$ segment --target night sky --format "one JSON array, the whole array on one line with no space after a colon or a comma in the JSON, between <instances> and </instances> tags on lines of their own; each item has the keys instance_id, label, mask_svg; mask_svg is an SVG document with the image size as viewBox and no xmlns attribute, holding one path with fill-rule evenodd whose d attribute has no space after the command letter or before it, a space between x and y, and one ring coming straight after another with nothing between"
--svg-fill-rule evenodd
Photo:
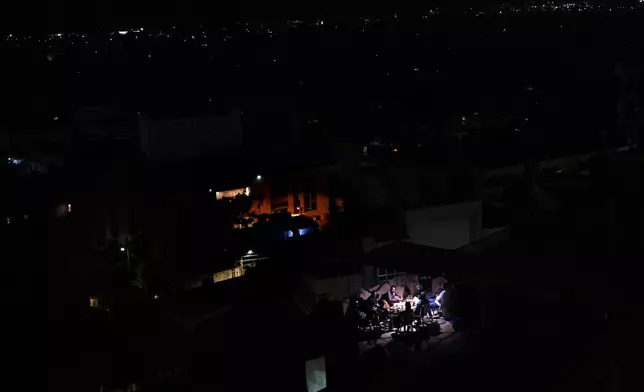
<instances>
[{"instance_id":1,"label":"night sky","mask_svg":"<svg viewBox=\"0 0 644 392\"><path fill-rule=\"evenodd\" d=\"M591 12L502 14L489 2L483 18L464 11L465 1L449 2L449 10L426 21L414 6L396 3L400 17L392 19L391 7L355 4L347 8L336 4L276 4L183 2L75 2L65 1L7 5L14 12L3 12L5 32L7 82L2 103L8 114L1 121L16 129L41 128L39 121L60 117L58 124L70 124L70 116L77 108L117 104L134 114L189 116L241 107L245 112L244 129L248 141L259 145L282 143L294 123L299 121L302 134L368 139L376 134L394 142L406 131L450 129L454 120L477 113L489 119L512 118L507 130L515 139L514 129L535 130L533 144L579 146L579 140L593 140L599 130L608 129L615 123L615 110L619 87L614 76L615 65L623 60L636 67L639 62L642 28L637 12ZM353 15L367 16L380 14L383 22L358 26ZM142 37L120 36L115 30L146 27ZM280 22L290 18L306 19L307 27L291 28ZM68 32L63 38L45 42L36 40ZM316 15L327 20L327 24L316 26ZM52 61L47 60L48 53L62 53ZM236 20L256 22L248 26Z\"/></svg>"},{"instance_id":2,"label":"night sky","mask_svg":"<svg viewBox=\"0 0 644 392\"><path fill-rule=\"evenodd\" d=\"M233 20L250 18L266 20L288 18L305 18L319 16L360 15L399 11L413 11L438 6L461 7L493 5L502 2L491 0L442 0L424 1L421 6L412 1L402 2L352 2L327 1L310 2L245 0L241 1L216 1L194 0L190 1L168 0L103 1L95 0L39 0L27 2L12 1L4 4L1 18L3 29L20 30L77 29L109 28L117 26L130 27L142 24L153 25L207 23L226 23ZM505 1L501 3L522 3L517 1Z\"/></svg>"}]
</instances>

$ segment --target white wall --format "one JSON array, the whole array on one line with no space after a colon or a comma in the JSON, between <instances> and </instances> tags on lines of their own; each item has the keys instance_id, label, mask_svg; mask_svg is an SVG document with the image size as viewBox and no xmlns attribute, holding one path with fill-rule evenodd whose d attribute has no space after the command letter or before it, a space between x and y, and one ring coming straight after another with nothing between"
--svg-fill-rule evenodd
<instances>
[{"instance_id":1,"label":"white wall","mask_svg":"<svg viewBox=\"0 0 644 392\"><path fill-rule=\"evenodd\" d=\"M448 249L456 249L478 239L481 234L482 228L481 224L482 210L481 203L477 201L456 204L416 209L406 211L406 227L410 242L422 245Z\"/></svg>"}]
</instances>

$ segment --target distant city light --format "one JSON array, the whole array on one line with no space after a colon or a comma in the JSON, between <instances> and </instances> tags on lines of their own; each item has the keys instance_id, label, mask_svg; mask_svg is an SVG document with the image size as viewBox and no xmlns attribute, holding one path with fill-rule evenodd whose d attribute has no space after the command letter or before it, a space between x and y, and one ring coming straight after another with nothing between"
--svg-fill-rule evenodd
<instances>
[{"instance_id":1,"label":"distant city light","mask_svg":"<svg viewBox=\"0 0 644 392\"><path fill-rule=\"evenodd\" d=\"M59 116L58 118L57 116L53 118L54 121L58 121L59 120Z\"/></svg>"},{"instance_id":2,"label":"distant city light","mask_svg":"<svg viewBox=\"0 0 644 392\"><path fill-rule=\"evenodd\" d=\"M258 180L262 180L262 176L261 175L257 175L256 178Z\"/></svg>"},{"instance_id":3,"label":"distant city light","mask_svg":"<svg viewBox=\"0 0 644 392\"><path fill-rule=\"evenodd\" d=\"M124 246L123 248L122 246L120 249L121 252L124 252L125 250Z\"/></svg>"},{"instance_id":4,"label":"distant city light","mask_svg":"<svg viewBox=\"0 0 644 392\"><path fill-rule=\"evenodd\" d=\"M125 35L129 32L127 31L119 31L117 32L121 35Z\"/></svg>"},{"instance_id":5,"label":"distant city light","mask_svg":"<svg viewBox=\"0 0 644 392\"><path fill-rule=\"evenodd\" d=\"M394 148L393 151L394 152L398 152L398 148Z\"/></svg>"},{"instance_id":6,"label":"distant city light","mask_svg":"<svg viewBox=\"0 0 644 392\"><path fill-rule=\"evenodd\" d=\"M72 206L71 204L67 204L67 212L70 213L72 212Z\"/></svg>"},{"instance_id":7,"label":"distant city light","mask_svg":"<svg viewBox=\"0 0 644 392\"><path fill-rule=\"evenodd\" d=\"M250 250L246 253L250 255L251 254L253 254L253 250Z\"/></svg>"},{"instance_id":8,"label":"distant city light","mask_svg":"<svg viewBox=\"0 0 644 392\"><path fill-rule=\"evenodd\" d=\"M212 193L212 188L210 188L209 191L209 193Z\"/></svg>"}]
</instances>

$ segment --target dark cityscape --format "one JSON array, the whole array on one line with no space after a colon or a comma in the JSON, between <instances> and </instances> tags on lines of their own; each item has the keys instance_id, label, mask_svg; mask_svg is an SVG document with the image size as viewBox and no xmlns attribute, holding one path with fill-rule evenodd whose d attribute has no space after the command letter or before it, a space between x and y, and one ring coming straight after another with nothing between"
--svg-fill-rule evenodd
<instances>
[{"instance_id":1,"label":"dark cityscape","mask_svg":"<svg viewBox=\"0 0 644 392\"><path fill-rule=\"evenodd\" d=\"M421 4L216 3L201 1L78 2L8 3L0 19L0 47L4 68L0 123L0 242L9 277L5 292L13 378L28 386L36 359L46 350L47 389L81 391L162 391L269 390L309 392L422 390L571 391L623 391L638 385L640 266L644 256L644 158L639 147L644 141L644 1L432 1Z\"/></svg>"}]
</instances>

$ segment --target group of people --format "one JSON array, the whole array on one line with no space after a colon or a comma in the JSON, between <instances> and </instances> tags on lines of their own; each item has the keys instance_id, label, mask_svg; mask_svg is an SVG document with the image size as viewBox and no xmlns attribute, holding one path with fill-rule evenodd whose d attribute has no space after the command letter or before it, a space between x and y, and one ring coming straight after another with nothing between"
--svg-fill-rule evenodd
<instances>
[{"instance_id":1,"label":"group of people","mask_svg":"<svg viewBox=\"0 0 644 392\"><path fill-rule=\"evenodd\" d=\"M362 306L363 310L367 315L371 314L375 317L378 313L385 312L399 303L405 302L405 310L401 313L401 317L409 319L413 322L415 316L424 316L429 312L433 313L439 310L443 305L446 293L450 290L450 285L448 281L444 280L431 283L436 283L432 289L422 290L419 286L415 295L411 295L399 294L396 286L392 285L386 294L380 295L376 292L372 292L367 300L363 302Z\"/></svg>"},{"instance_id":2,"label":"group of people","mask_svg":"<svg viewBox=\"0 0 644 392\"><path fill-rule=\"evenodd\" d=\"M411 301L407 301L405 305L407 311L413 310L418 315L421 311L424 304L428 310L436 311L441 308L443 299L449 288L449 282L445 281L437 287L435 291L428 292L420 290L416 295L411 298ZM398 294L396 286L391 286L389 291L387 293L387 299L383 301L383 306L386 308L398 303L406 300Z\"/></svg>"}]
</instances>

